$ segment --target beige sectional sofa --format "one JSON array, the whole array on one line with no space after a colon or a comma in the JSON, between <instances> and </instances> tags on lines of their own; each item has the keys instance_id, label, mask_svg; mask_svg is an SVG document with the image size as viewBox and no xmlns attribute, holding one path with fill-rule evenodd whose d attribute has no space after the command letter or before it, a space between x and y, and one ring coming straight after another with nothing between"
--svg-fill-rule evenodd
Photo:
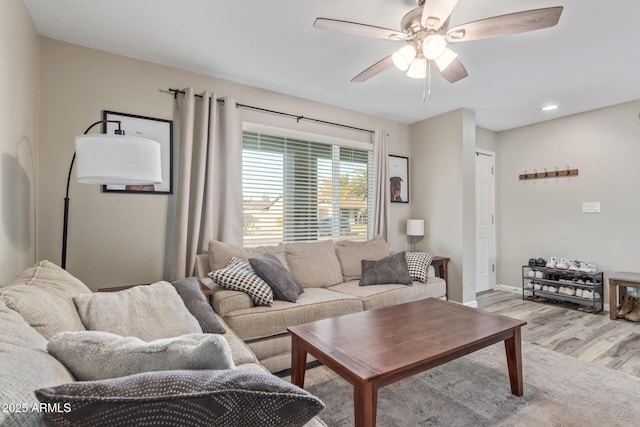
<instances>
[{"instance_id":1,"label":"beige sectional sofa","mask_svg":"<svg viewBox=\"0 0 640 427\"><path fill-rule=\"evenodd\" d=\"M213 293L211 301L214 310L249 347L262 365L272 372L278 372L290 368L290 338L287 327L326 318L402 303L424 298L446 298L446 282L436 276L431 265L426 283L414 281L411 285L390 284L359 286L361 271L361 259L378 260L390 254L389 246L379 237L365 242L323 240L315 242L281 244L276 246L242 248L215 241L210 242L208 253L196 256L196 275ZM223 289L207 275L211 272L225 267L233 257L245 260L268 252L276 256L300 283L304 290L296 302L275 300L271 306L256 306L247 294L239 291Z\"/></svg>"},{"instance_id":2,"label":"beige sectional sofa","mask_svg":"<svg viewBox=\"0 0 640 427\"><path fill-rule=\"evenodd\" d=\"M42 427L46 425L34 391L46 387L51 387L74 382L75 378L63 364L47 352L48 339L60 331L82 331L84 328L72 299L76 295L91 292L87 287L60 268L47 261L42 261L26 271L6 287L0 287L0 402L3 406L0 412L0 425L4 427ZM254 354L223 320L218 316L219 321L226 330L224 336L230 347L234 363L239 370L260 373L267 373L266 369L259 364ZM305 427L327 427L319 418L313 418Z\"/></svg>"}]
</instances>

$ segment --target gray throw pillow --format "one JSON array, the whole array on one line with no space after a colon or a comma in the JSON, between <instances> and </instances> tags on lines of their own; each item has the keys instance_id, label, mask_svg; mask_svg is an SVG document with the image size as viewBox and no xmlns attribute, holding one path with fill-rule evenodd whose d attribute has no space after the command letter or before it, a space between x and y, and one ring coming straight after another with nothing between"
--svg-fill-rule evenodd
<instances>
[{"instance_id":1,"label":"gray throw pillow","mask_svg":"<svg viewBox=\"0 0 640 427\"><path fill-rule=\"evenodd\" d=\"M410 284L413 282L408 270L404 252L400 252L376 261L366 260L361 260L362 268L362 275L359 284L361 286L381 284Z\"/></svg>"},{"instance_id":2,"label":"gray throw pillow","mask_svg":"<svg viewBox=\"0 0 640 427\"><path fill-rule=\"evenodd\" d=\"M43 413L49 426L101 427L142 425L146 426L181 427L237 426L248 427L302 427L325 407L322 401L304 390L272 375L233 370L213 371L189 371L179 370L138 374L110 380L72 383L36 390L35 394L40 402L53 405L58 404L63 410Z\"/></svg>"},{"instance_id":3,"label":"gray throw pillow","mask_svg":"<svg viewBox=\"0 0 640 427\"><path fill-rule=\"evenodd\" d=\"M173 285L189 311L198 321L204 333L225 334L225 330L216 317L213 309L202 292L199 280L195 276L182 279L170 283Z\"/></svg>"},{"instance_id":4,"label":"gray throw pillow","mask_svg":"<svg viewBox=\"0 0 640 427\"><path fill-rule=\"evenodd\" d=\"M303 289L299 283L276 256L272 254L267 253L261 256L253 258L249 258L249 263L257 275L261 278L272 288L275 298L286 301L296 302L300 294L303 293Z\"/></svg>"},{"instance_id":5,"label":"gray throw pillow","mask_svg":"<svg viewBox=\"0 0 640 427\"><path fill-rule=\"evenodd\" d=\"M107 332L91 331L63 332L52 337L47 346L47 351L64 364L79 381L99 380L125 376L142 372L187 369L235 369L230 347L223 336L216 334L192 334L147 342L135 337L124 337Z\"/></svg>"}]
</instances>

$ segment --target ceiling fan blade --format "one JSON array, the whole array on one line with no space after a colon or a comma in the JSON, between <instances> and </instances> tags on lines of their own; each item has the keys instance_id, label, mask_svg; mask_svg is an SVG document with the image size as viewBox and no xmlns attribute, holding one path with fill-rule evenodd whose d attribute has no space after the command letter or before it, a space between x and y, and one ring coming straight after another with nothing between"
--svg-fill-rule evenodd
<instances>
[{"instance_id":1,"label":"ceiling fan blade","mask_svg":"<svg viewBox=\"0 0 640 427\"><path fill-rule=\"evenodd\" d=\"M317 18L314 23L314 27L318 28L369 37L373 37L385 39L400 40L406 40L408 36L401 31L358 23L327 18Z\"/></svg>"},{"instance_id":2,"label":"ceiling fan blade","mask_svg":"<svg viewBox=\"0 0 640 427\"><path fill-rule=\"evenodd\" d=\"M421 19L421 23L422 27L435 30L440 29L448 19L459 0L427 0L424 5L423 12Z\"/></svg>"},{"instance_id":3,"label":"ceiling fan blade","mask_svg":"<svg viewBox=\"0 0 640 427\"><path fill-rule=\"evenodd\" d=\"M394 65L391 54L371 66L356 76L350 81L355 82L364 82L380 73L388 68L392 67Z\"/></svg>"},{"instance_id":4,"label":"ceiling fan blade","mask_svg":"<svg viewBox=\"0 0 640 427\"><path fill-rule=\"evenodd\" d=\"M455 83L459 80L466 78L468 75L467 70L458 58L454 58L444 70L440 69L435 61L431 61L431 63L445 79L451 83Z\"/></svg>"},{"instance_id":5,"label":"ceiling fan blade","mask_svg":"<svg viewBox=\"0 0 640 427\"><path fill-rule=\"evenodd\" d=\"M468 41L527 32L545 28L555 26L558 22L563 10L562 6L545 8L519 12L493 17L472 22L454 27L448 30L446 37L449 42Z\"/></svg>"}]
</instances>

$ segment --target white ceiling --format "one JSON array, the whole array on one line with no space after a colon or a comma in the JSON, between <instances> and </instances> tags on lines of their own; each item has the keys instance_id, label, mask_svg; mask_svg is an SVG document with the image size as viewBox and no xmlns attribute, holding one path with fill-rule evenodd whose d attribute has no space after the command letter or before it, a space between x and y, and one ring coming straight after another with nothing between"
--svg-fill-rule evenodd
<instances>
[{"instance_id":1,"label":"white ceiling","mask_svg":"<svg viewBox=\"0 0 640 427\"><path fill-rule=\"evenodd\" d=\"M564 11L557 26L528 33L452 45L470 76L451 85L435 73L432 79L432 99L422 103L422 81L408 78L400 70L390 69L364 83L351 83L351 78L400 47L402 43L314 29L313 24L316 17L334 18L399 29L402 16L416 5L414 0L31 0L25 0L38 33L48 37L263 88L407 123L411 123L459 108L475 110L478 127L499 131L606 106L640 99L640 24L640 0L461 0L452 15L451 26L492 16L524 10L561 5ZM540 107L549 102L561 105L555 112L541 112Z\"/></svg>"}]
</instances>

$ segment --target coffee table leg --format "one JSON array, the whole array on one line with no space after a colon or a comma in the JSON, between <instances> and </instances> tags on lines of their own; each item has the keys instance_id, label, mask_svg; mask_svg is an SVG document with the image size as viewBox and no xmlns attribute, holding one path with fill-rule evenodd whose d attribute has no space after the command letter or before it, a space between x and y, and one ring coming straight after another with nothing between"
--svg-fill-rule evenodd
<instances>
[{"instance_id":1,"label":"coffee table leg","mask_svg":"<svg viewBox=\"0 0 640 427\"><path fill-rule=\"evenodd\" d=\"M292 334L291 370L292 374L292 383L297 386L303 388L304 386L306 363L307 353L302 347L300 341L298 337Z\"/></svg>"},{"instance_id":2,"label":"coffee table leg","mask_svg":"<svg viewBox=\"0 0 640 427\"><path fill-rule=\"evenodd\" d=\"M505 341L505 346L508 368L512 394L519 396L523 396L523 382L522 365L521 342L521 333L520 326L514 329L513 336Z\"/></svg>"},{"instance_id":3,"label":"coffee table leg","mask_svg":"<svg viewBox=\"0 0 640 427\"><path fill-rule=\"evenodd\" d=\"M367 382L354 385L354 409L355 427L376 427L377 399L377 388L373 383Z\"/></svg>"}]
</instances>

